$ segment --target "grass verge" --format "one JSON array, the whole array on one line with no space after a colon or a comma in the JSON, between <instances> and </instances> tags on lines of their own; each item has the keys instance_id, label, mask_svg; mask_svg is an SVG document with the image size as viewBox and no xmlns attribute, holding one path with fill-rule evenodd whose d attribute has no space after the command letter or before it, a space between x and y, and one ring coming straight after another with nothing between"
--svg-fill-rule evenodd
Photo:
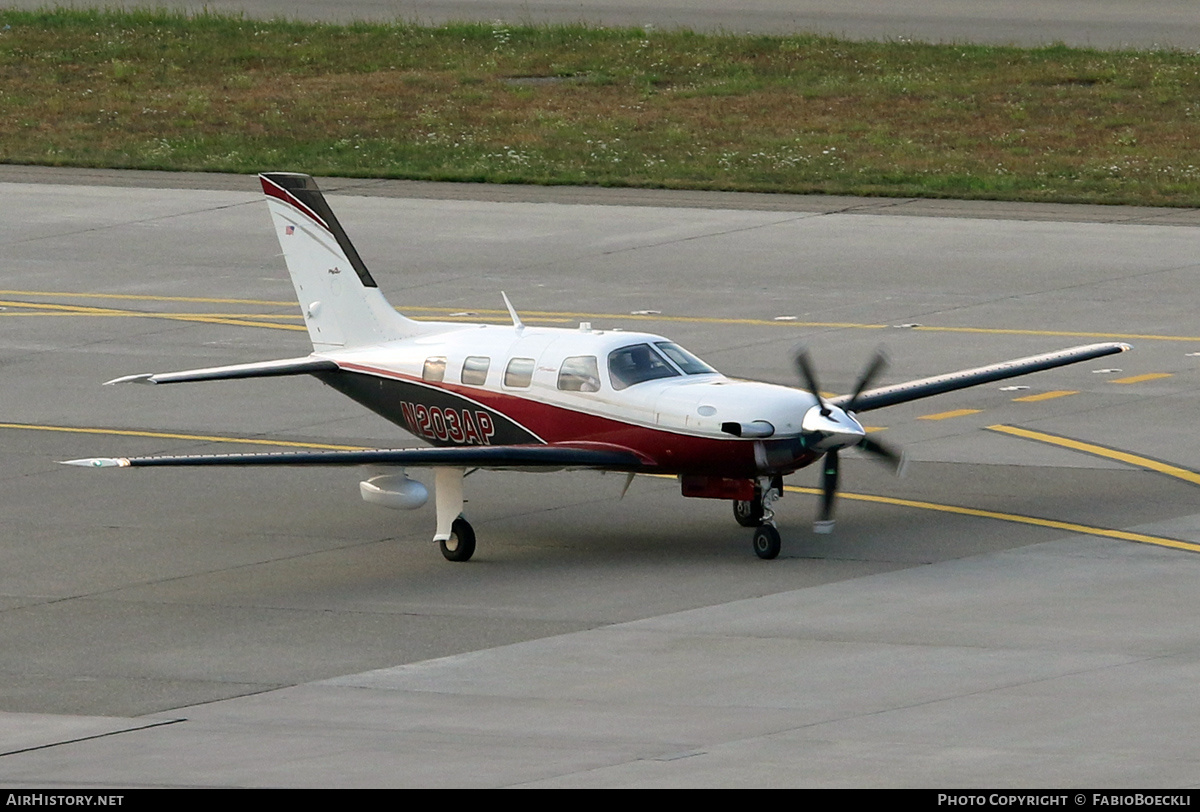
<instances>
[{"instance_id":1,"label":"grass verge","mask_svg":"<svg viewBox=\"0 0 1200 812\"><path fill-rule=\"evenodd\" d=\"M1200 132L1200 56L1176 51L1114 52L1054 47L1037 49L850 42L815 36L704 35L683 31L461 24L432 28L401 24L329 25L156 12L0 11L0 163L240 172L283 169L319 174L448 180L1200 206L1200 160L1193 150Z\"/></svg>"}]
</instances>

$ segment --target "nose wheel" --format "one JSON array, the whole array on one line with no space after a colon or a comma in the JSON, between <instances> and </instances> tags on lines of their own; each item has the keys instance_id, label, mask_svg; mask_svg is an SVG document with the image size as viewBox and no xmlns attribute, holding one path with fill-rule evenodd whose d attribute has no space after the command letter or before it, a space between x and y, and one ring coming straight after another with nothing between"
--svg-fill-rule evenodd
<instances>
[{"instance_id":1,"label":"nose wheel","mask_svg":"<svg viewBox=\"0 0 1200 812\"><path fill-rule=\"evenodd\" d=\"M753 546L755 554L761 559L769 560L776 558L781 550L781 536L773 524L764 523L758 526L753 537Z\"/></svg>"}]
</instances>

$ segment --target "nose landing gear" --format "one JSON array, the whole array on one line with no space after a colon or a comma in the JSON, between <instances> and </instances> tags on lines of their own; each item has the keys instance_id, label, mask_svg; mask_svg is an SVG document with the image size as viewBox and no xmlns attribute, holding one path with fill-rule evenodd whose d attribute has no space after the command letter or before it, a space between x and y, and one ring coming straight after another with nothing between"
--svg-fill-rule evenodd
<instances>
[{"instance_id":1,"label":"nose landing gear","mask_svg":"<svg viewBox=\"0 0 1200 812\"><path fill-rule=\"evenodd\" d=\"M781 537L774 523L774 517L771 505L783 496L782 476L776 476L769 478L762 478L756 486L752 500L734 500L733 505L734 518L742 527L756 527L753 539L753 549L758 557L765 560L775 559L781 551Z\"/></svg>"}]
</instances>

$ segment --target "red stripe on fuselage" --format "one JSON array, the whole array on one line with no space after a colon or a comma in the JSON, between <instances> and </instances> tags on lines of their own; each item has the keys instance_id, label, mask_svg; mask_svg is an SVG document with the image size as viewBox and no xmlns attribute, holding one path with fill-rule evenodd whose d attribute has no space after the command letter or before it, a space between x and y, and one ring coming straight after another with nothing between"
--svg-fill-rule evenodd
<instances>
[{"instance_id":1,"label":"red stripe on fuselage","mask_svg":"<svg viewBox=\"0 0 1200 812\"><path fill-rule=\"evenodd\" d=\"M735 438L725 439L691 435L669 430L638 425L512 394L445 382L433 383L392 371L352 363L338 362L341 369L412 383L454 395L499 413L550 444L597 444L625 448L648 460L664 473L690 473L731 477L752 477L760 474L755 457L755 441ZM793 470L808 464L812 459L797 459Z\"/></svg>"}]
</instances>

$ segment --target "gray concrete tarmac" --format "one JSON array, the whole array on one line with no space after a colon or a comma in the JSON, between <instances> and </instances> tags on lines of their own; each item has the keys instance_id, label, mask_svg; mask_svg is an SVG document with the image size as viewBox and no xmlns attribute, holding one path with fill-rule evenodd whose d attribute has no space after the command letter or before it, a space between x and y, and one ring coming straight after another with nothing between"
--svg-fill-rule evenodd
<instances>
[{"instance_id":1,"label":"gray concrete tarmac","mask_svg":"<svg viewBox=\"0 0 1200 812\"><path fill-rule=\"evenodd\" d=\"M1200 718L1190 690L1200 676L1200 634L1188 611L1200 598L1200 554L1164 544L1200 544L1197 484L1140 466L989 431L997 423L1057 434L1200 470L1200 440L1193 430L1200 347L1195 301L1197 213L1064 207L904 208L906 201L679 195L608 190L532 190L473 187L322 180L341 219L391 302L418 315L472 311L499 318L501 288L529 321L663 331L731 374L790 384L789 351L799 341L811 349L827 389L845 391L878 344L889 348L891 382L1117 336L1136 344L1134 352L1019 380L1019 392L988 386L870 414L867 422L910 454L909 475L897 480L864 459L846 459L837 533L811 535L814 496L791 492L778 509L785 550L776 562L758 561L724 503L682 499L674 482L639 477L623 501L620 476L479 473L467 480L468 511L481 540L472 563L449 565L431 544L433 509L394 513L359 501L356 471L74 470L55 461L81 456L255 449L220 438L388 446L412 442L405 434L308 378L161 387L100 387L118 375L303 355L309 348L261 198L247 178L4 168L0 175L6 214L0 221L0 470L5 494L0 504L0 780L6 787L259 786L1194 786L1200 779ZM790 484L815 485L813 469Z\"/></svg>"},{"instance_id":2,"label":"gray concrete tarmac","mask_svg":"<svg viewBox=\"0 0 1200 812\"><path fill-rule=\"evenodd\" d=\"M126 0L118 4L85 0L49 4L44 0L6 0L5 6L37 10L49 5L148 7L241 14L254 18L281 18L336 22L401 20L431 24L459 21L511 24L577 23L608 26L682 28L696 30L779 34L805 32L868 40L912 40L936 42L1035 45L1060 43L1093 48L1163 48L1194 49L1200 47L1200 19L1191 0L1145 0L1135 3L1113 0L846 0L835 3L817 0L586 0L577 3L560 0L348 0L332 4L323 0L208 0L199 3L174 0Z\"/></svg>"}]
</instances>

